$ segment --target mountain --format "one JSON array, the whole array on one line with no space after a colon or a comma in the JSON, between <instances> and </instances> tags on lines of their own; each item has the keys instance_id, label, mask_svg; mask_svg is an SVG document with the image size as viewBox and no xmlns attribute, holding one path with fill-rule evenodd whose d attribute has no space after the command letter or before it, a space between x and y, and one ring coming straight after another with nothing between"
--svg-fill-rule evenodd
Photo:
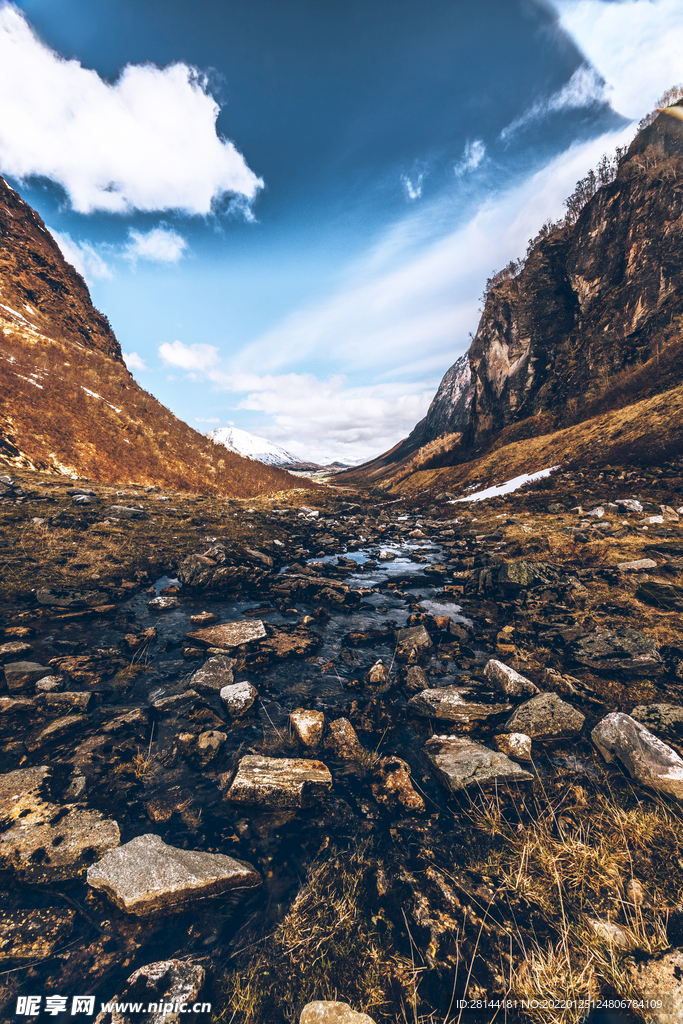
<instances>
[{"instance_id":1,"label":"mountain","mask_svg":"<svg viewBox=\"0 0 683 1024\"><path fill-rule=\"evenodd\" d=\"M302 460L279 446L261 437L235 427L224 427L215 429L206 435L217 443L224 446L229 450L250 459L272 466L281 466L299 464Z\"/></svg>"},{"instance_id":2,"label":"mountain","mask_svg":"<svg viewBox=\"0 0 683 1024\"><path fill-rule=\"evenodd\" d=\"M11 465L48 470L107 483L135 483L245 497L292 487L291 476L275 468L244 459L184 424L137 384L124 364L119 344L106 317L94 308L85 282L64 257L37 213L0 177L0 458Z\"/></svg>"},{"instance_id":3,"label":"mountain","mask_svg":"<svg viewBox=\"0 0 683 1024\"><path fill-rule=\"evenodd\" d=\"M532 246L520 271L497 280L489 290L477 331L466 357L460 357L447 372L424 420L396 448L344 477L392 486L416 472L470 463L506 446L571 430L577 445L581 425L668 392L671 396L672 422L656 425L643 406L639 434L631 436L630 450L633 457L646 457L679 443L673 412L679 408L679 387L683 382L683 192L678 183L683 176L683 122L665 111L639 133L619 162L617 174L594 192L573 224L559 224ZM626 450L617 433L599 452L606 460Z\"/></svg>"}]
</instances>

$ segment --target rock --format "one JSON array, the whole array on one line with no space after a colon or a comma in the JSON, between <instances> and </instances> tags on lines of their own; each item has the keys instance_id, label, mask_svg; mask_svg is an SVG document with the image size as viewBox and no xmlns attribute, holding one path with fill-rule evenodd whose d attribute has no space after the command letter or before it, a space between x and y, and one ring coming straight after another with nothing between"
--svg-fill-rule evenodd
<instances>
[{"instance_id":1,"label":"rock","mask_svg":"<svg viewBox=\"0 0 683 1024\"><path fill-rule=\"evenodd\" d=\"M683 1019L683 949L679 948L634 964L628 969L628 976L640 998L650 1001L649 1013L652 1024L679 1024ZM660 1000L662 1004L661 1008L653 1007Z\"/></svg>"},{"instance_id":2,"label":"rock","mask_svg":"<svg viewBox=\"0 0 683 1024\"><path fill-rule=\"evenodd\" d=\"M331 750L339 760L352 762L364 756L365 751L359 740L355 730L349 720L345 718L341 718L329 723L327 736L325 742L325 748Z\"/></svg>"},{"instance_id":3,"label":"rock","mask_svg":"<svg viewBox=\"0 0 683 1024\"><path fill-rule=\"evenodd\" d=\"M120 909L130 914L143 915L171 908L197 898L213 895L235 888L253 887L260 884L261 878L251 865L225 855L179 849L166 844L158 835L146 834L137 837L105 855L88 869L87 881L91 888L104 893Z\"/></svg>"},{"instance_id":4,"label":"rock","mask_svg":"<svg viewBox=\"0 0 683 1024\"><path fill-rule=\"evenodd\" d=\"M378 556L378 561L385 562L391 561L395 560L396 556L396 552L389 550L381 550Z\"/></svg>"},{"instance_id":5,"label":"rock","mask_svg":"<svg viewBox=\"0 0 683 1024\"><path fill-rule=\"evenodd\" d=\"M147 603L147 608L152 611L169 611L179 607L180 606L180 602L178 598L174 596L157 596Z\"/></svg>"},{"instance_id":6,"label":"rock","mask_svg":"<svg viewBox=\"0 0 683 1024\"><path fill-rule=\"evenodd\" d=\"M258 697L258 691L248 680L233 684L224 686L220 690L220 699L225 710L232 718L238 718L246 714L254 705Z\"/></svg>"},{"instance_id":7,"label":"rock","mask_svg":"<svg viewBox=\"0 0 683 1024\"><path fill-rule=\"evenodd\" d=\"M567 508L564 504L560 503L550 503L547 508L547 512L550 514L560 514L566 512Z\"/></svg>"},{"instance_id":8,"label":"rock","mask_svg":"<svg viewBox=\"0 0 683 1024\"><path fill-rule=\"evenodd\" d=\"M408 708L418 715L466 724L510 711L511 704L498 704L488 705L466 699L473 693L470 689L456 686L450 686L441 688L424 690L408 700Z\"/></svg>"},{"instance_id":9,"label":"rock","mask_svg":"<svg viewBox=\"0 0 683 1024\"><path fill-rule=\"evenodd\" d=\"M226 795L226 799L232 803L261 806L275 809L306 808L317 804L331 789L332 779L330 772L322 762L315 760L264 757L259 755L247 755L241 759L237 773Z\"/></svg>"},{"instance_id":10,"label":"rock","mask_svg":"<svg viewBox=\"0 0 683 1024\"><path fill-rule=\"evenodd\" d=\"M93 692L67 692L50 692L38 694L36 698L36 704L44 713L64 716L72 712L85 713L93 703L94 697Z\"/></svg>"},{"instance_id":11,"label":"rock","mask_svg":"<svg viewBox=\"0 0 683 1024\"><path fill-rule=\"evenodd\" d=\"M58 692L63 690L65 685L65 680L58 676L50 675L42 678L35 683L35 691L37 695L41 694Z\"/></svg>"},{"instance_id":12,"label":"rock","mask_svg":"<svg viewBox=\"0 0 683 1024\"><path fill-rule=\"evenodd\" d=\"M506 589L531 589L541 587L555 586L559 581L559 571L552 566L543 562L518 561L503 564L498 571L498 584Z\"/></svg>"},{"instance_id":13,"label":"rock","mask_svg":"<svg viewBox=\"0 0 683 1024\"><path fill-rule=\"evenodd\" d=\"M165 823L171 820L174 813L182 814L192 803L192 795L176 786L173 791L157 795L146 803L145 808L148 818L154 823Z\"/></svg>"},{"instance_id":14,"label":"rock","mask_svg":"<svg viewBox=\"0 0 683 1024\"><path fill-rule=\"evenodd\" d=\"M304 1006L299 1019L299 1024L375 1024L372 1018L365 1014L354 1011L347 1003L329 1000L321 1000L308 1003Z\"/></svg>"},{"instance_id":15,"label":"rock","mask_svg":"<svg viewBox=\"0 0 683 1024\"><path fill-rule=\"evenodd\" d=\"M74 494L71 499L73 504L78 506L83 505L95 504L99 503L99 498L92 494Z\"/></svg>"},{"instance_id":16,"label":"rock","mask_svg":"<svg viewBox=\"0 0 683 1024\"><path fill-rule=\"evenodd\" d=\"M665 521L670 522L679 522L679 515L674 509L669 506L665 505L660 505L660 509L663 517Z\"/></svg>"},{"instance_id":17,"label":"rock","mask_svg":"<svg viewBox=\"0 0 683 1024\"><path fill-rule=\"evenodd\" d=\"M636 629L628 627L620 630L608 631L596 631L579 638L570 644L568 654L573 661L599 672L611 673L618 672L634 675L646 675L663 671L663 661L655 641Z\"/></svg>"},{"instance_id":18,"label":"rock","mask_svg":"<svg viewBox=\"0 0 683 1024\"><path fill-rule=\"evenodd\" d=\"M643 572L657 568L657 562L650 558L646 558L620 563L618 563L617 567L620 571L627 572Z\"/></svg>"},{"instance_id":19,"label":"rock","mask_svg":"<svg viewBox=\"0 0 683 1024\"><path fill-rule=\"evenodd\" d=\"M119 505L111 505L106 511L106 516L126 520L138 520L147 519L148 515L143 509L123 506Z\"/></svg>"},{"instance_id":20,"label":"rock","mask_svg":"<svg viewBox=\"0 0 683 1024\"><path fill-rule=\"evenodd\" d=\"M190 616L190 621L192 625L201 626L207 626L212 623L214 623L218 620L218 616L215 613L203 612L198 614Z\"/></svg>"},{"instance_id":21,"label":"rock","mask_svg":"<svg viewBox=\"0 0 683 1024\"><path fill-rule=\"evenodd\" d=\"M223 624L188 633L188 638L206 646L228 649L245 643L264 638L266 634L265 626L261 620L250 620Z\"/></svg>"},{"instance_id":22,"label":"rock","mask_svg":"<svg viewBox=\"0 0 683 1024\"><path fill-rule=\"evenodd\" d=\"M83 728L84 720L81 715L67 715L51 721L45 728L40 728L29 735L24 742L28 751L32 752L42 747L67 737Z\"/></svg>"},{"instance_id":23,"label":"rock","mask_svg":"<svg viewBox=\"0 0 683 1024\"><path fill-rule=\"evenodd\" d=\"M42 811L17 820L11 828L0 837L0 869L13 870L19 881L34 884L50 884L79 877L93 860L119 844L120 835L117 823L104 817L100 812L71 806L63 808L47 804Z\"/></svg>"},{"instance_id":24,"label":"rock","mask_svg":"<svg viewBox=\"0 0 683 1024\"><path fill-rule=\"evenodd\" d=\"M145 1021L149 1024L180 1024L186 1020L189 1009L199 1002L199 995L205 983L206 975L205 969L198 964L176 959L172 959L144 966L135 971L127 980L126 984L110 1003L122 1009L102 1010L95 1019L94 1024L131 1024L139 1018L137 1013L131 1014L122 1008L132 1003L141 1003L146 1007L152 1004L159 1009L145 1014ZM205 1003L205 1007L210 1007L210 1003ZM180 1010L184 1005L187 1011Z\"/></svg>"},{"instance_id":25,"label":"rock","mask_svg":"<svg viewBox=\"0 0 683 1024\"><path fill-rule=\"evenodd\" d=\"M408 668L405 674L405 679L404 686L406 691L413 693L428 689L430 689L428 677L422 668L416 664Z\"/></svg>"},{"instance_id":26,"label":"rock","mask_svg":"<svg viewBox=\"0 0 683 1024\"><path fill-rule=\"evenodd\" d=\"M135 634L128 634L124 636L124 641L130 651L137 651L157 640L157 631L155 627L152 627L139 633Z\"/></svg>"},{"instance_id":27,"label":"rock","mask_svg":"<svg viewBox=\"0 0 683 1024\"><path fill-rule=\"evenodd\" d=\"M517 760L528 761L532 761L532 740L527 734L515 732L513 733L501 734L494 737L493 741L497 750L509 757Z\"/></svg>"},{"instance_id":28,"label":"rock","mask_svg":"<svg viewBox=\"0 0 683 1024\"><path fill-rule=\"evenodd\" d=\"M5 680L10 693L21 693L33 690L34 684L40 679L51 674L51 669L34 662L22 661L17 661L4 665Z\"/></svg>"},{"instance_id":29,"label":"rock","mask_svg":"<svg viewBox=\"0 0 683 1024\"><path fill-rule=\"evenodd\" d=\"M49 806L45 798L45 788L50 775L50 768L46 766L36 766L29 768L15 770L0 776L0 827L5 827L14 820L31 815L33 821L43 816Z\"/></svg>"},{"instance_id":30,"label":"rock","mask_svg":"<svg viewBox=\"0 0 683 1024\"><path fill-rule=\"evenodd\" d=\"M0 664L4 664L9 661L18 660L21 655L27 653L32 650L32 645L25 642L17 641L11 641L0 646Z\"/></svg>"},{"instance_id":31,"label":"rock","mask_svg":"<svg viewBox=\"0 0 683 1024\"><path fill-rule=\"evenodd\" d=\"M87 789L87 778L81 774L73 777L71 781L62 794L62 798L69 803L74 803L84 797Z\"/></svg>"},{"instance_id":32,"label":"rock","mask_svg":"<svg viewBox=\"0 0 683 1024\"><path fill-rule=\"evenodd\" d=\"M230 657L223 655L217 655L209 658L200 669L194 672L190 680L191 687L199 692L214 694L233 683L234 678L233 673L234 662Z\"/></svg>"},{"instance_id":33,"label":"rock","mask_svg":"<svg viewBox=\"0 0 683 1024\"><path fill-rule=\"evenodd\" d=\"M208 730L201 733L198 738L193 750L194 759L202 766L206 766L218 756L227 739L227 734L216 730Z\"/></svg>"},{"instance_id":34,"label":"rock","mask_svg":"<svg viewBox=\"0 0 683 1024\"><path fill-rule=\"evenodd\" d=\"M365 688L372 689L377 692L382 692L389 688L390 680L390 672L388 667L384 665L382 660L378 659L364 677Z\"/></svg>"},{"instance_id":35,"label":"rock","mask_svg":"<svg viewBox=\"0 0 683 1024\"><path fill-rule=\"evenodd\" d=\"M396 659L404 661L415 661L422 655L432 651L432 642L424 625L419 625L402 629L396 630L396 650L395 655Z\"/></svg>"},{"instance_id":36,"label":"rock","mask_svg":"<svg viewBox=\"0 0 683 1024\"><path fill-rule=\"evenodd\" d=\"M396 756L389 756L381 759L373 774L373 780L371 786L372 792L376 801L394 812L399 805L409 814L423 813L425 809L424 799L415 791L412 784L410 767L405 761Z\"/></svg>"},{"instance_id":37,"label":"rock","mask_svg":"<svg viewBox=\"0 0 683 1024\"><path fill-rule=\"evenodd\" d=\"M484 673L487 679L502 692L509 696L521 696L526 695L530 696L539 693L538 687L532 682L512 668L497 660L491 658L485 666Z\"/></svg>"},{"instance_id":38,"label":"rock","mask_svg":"<svg viewBox=\"0 0 683 1024\"><path fill-rule=\"evenodd\" d=\"M592 731L592 740L607 762L618 759L632 778L644 785L683 801L683 759L670 747L660 740L633 718L620 712L611 712Z\"/></svg>"},{"instance_id":39,"label":"rock","mask_svg":"<svg viewBox=\"0 0 683 1024\"><path fill-rule=\"evenodd\" d=\"M544 740L573 737L579 735L585 722L585 716L554 693L542 693L516 708L504 727L506 733L524 733L532 739Z\"/></svg>"},{"instance_id":40,"label":"rock","mask_svg":"<svg viewBox=\"0 0 683 1024\"><path fill-rule=\"evenodd\" d=\"M631 711L631 717L655 733L674 739L683 739L683 707L666 704L639 705Z\"/></svg>"},{"instance_id":41,"label":"rock","mask_svg":"<svg viewBox=\"0 0 683 1024\"><path fill-rule=\"evenodd\" d=\"M587 516L598 518L602 518L605 513L605 509L603 506L599 506L586 513L586 517Z\"/></svg>"},{"instance_id":42,"label":"rock","mask_svg":"<svg viewBox=\"0 0 683 1024\"><path fill-rule=\"evenodd\" d=\"M670 611L683 610L683 586L657 580L646 580L640 584L634 597L644 602Z\"/></svg>"},{"instance_id":43,"label":"rock","mask_svg":"<svg viewBox=\"0 0 683 1024\"><path fill-rule=\"evenodd\" d=\"M36 591L36 598L39 604L61 608L70 609L99 605L102 600L102 595L96 591L81 592L75 591L56 591L50 588L41 588Z\"/></svg>"},{"instance_id":44,"label":"rock","mask_svg":"<svg viewBox=\"0 0 683 1024\"><path fill-rule=\"evenodd\" d=\"M297 709L289 715L290 725L300 743L305 747L313 749L318 748L322 740L325 721L325 717L323 712L313 710Z\"/></svg>"},{"instance_id":45,"label":"rock","mask_svg":"<svg viewBox=\"0 0 683 1024\"><path fill-rule=\"evenodd\" d=\"M631 948L637 944L637 940L631 931L611 921L597 918L587 918L586 922L595 935L610 946L616 946L622 949L627 949Z\"/></svg>"},{"instance_id":46,"label":"rock","mask_svg":"<svg viewBox=\"0 0 683 1024\"><path fill-rule=\"evenodd\" d=\"M507 779L514 781L533 780L533 776L503 754L473 741L467 737L455 736L434 736L425 744L424 754L436 778L447 790L454 792L471 787L478 787Z\"/></svg>"},{"instance_id":47,"label":"rock","mask_svg":"<svg viewBox=\"0 0 683 1024\"><path fill-rule=\"evenodd\" d=\"M634 878L630 878L626 884L625 891L628 901L635 906L642 906L645 900L645 892L642 885L638 879Z\"/></svg>"},{"instance_id":48,"label":"rock","mask_svg":"<svg viewBox=\"0 0 683 1024\"><path fill-rule=\"evenodd\" d=\"M75 911L69 908L57 908L50 907L42 909L34 908L10 912L0 911L0 963L11 961L29 961L40 960L50 955L58 945L62 945L72 932L75 915Z\"/></svg>"}]
</instances>

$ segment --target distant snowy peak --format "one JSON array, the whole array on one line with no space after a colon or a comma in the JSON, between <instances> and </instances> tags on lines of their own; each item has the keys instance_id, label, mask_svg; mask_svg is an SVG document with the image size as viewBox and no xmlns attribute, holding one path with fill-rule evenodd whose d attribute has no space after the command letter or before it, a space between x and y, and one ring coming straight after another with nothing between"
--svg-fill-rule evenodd
<instances>
[{"instance_id":1,"label":"distant snowy peak","mask_svg":"<svg viewBox=\"0 0 683 1024\"><path fill-rule=\"evenodd\" d=\"M239 428L232 427L216 428L207 434L216 442L223 445L228 449L240 455L268 465L277 466L302 462L300 458L264 438L252 434Z\"/></svg>"}]
</instances>

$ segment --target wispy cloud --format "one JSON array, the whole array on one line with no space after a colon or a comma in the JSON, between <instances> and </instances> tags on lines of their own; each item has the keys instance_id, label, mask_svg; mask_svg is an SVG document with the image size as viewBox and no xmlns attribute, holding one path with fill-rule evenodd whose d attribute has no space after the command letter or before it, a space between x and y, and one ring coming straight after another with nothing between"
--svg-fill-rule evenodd
<instances>
[{"instance_id":1,"label":"wispy cloud","mask_svg":"<svg viewBox=\"0 0 683 1024\"><path fill-rule=\"evenodd\" d=\"M554 112L587 107L594 103L606 102L608 92L604 79L590 66L582 64L575 71L567 83L560 89L546 98L537 101L501 131L501 138L506 139L522 128L545 117Z\"/></svg>"},{"instance_id":2,"label":"wispy cloud","mask_svg":"<svg viewBox=\"0 0 683 1024\"><path fill-rule=\"evenodd\" d=\"M410 178L405 174L401 176L401 181L406 198L412 202L422 196L422 188L424 176L424 171L413 178Z\"/></svg>"},{"instance_id":3,"label":"wispy cloud","mask_svg":"<svg viewBox=\"0 0 683 1024\"><path fill-rule=\"evenodd\" d=\"M164 343L160 345L158 351L161 358L166 365L192 372L205 372L216 366L220 361L217 347L206 344L193 344L188 346L177 340L172 343Z\"/></svg>"},{"instance_id":4,"label":"wispy cloud","mask_svg":"<svg viewBox=\"0 0 683 1024\"><path fill-rule=\"evenodd\" d=\"M454 170L457 177L461 176L474 170L480 166L485 157L486 149L484 142L480 139L476 139L466 143L462 159L455 165Z\"/></svg>"},{"instance_id":5,"label":"wispy cloud","mask_svg":"<svg viewBox=\"0 0 683 1024\"><path fill-rule=\"evenodd\" d=\"M89 284L98 279L110 279L113 275L111 269L94 246L86 241L75 240L67 233L50 228L50 232L60 249L64 257L81 275Z\"/></svg>"},{"instance_id":6,"label":"wispy cloud","mask_svg":"<svg viewBox=\"0 0 683 1024\"><path fill-rule=\"evenodd\" d=\"M132 371L136 370L140 371L144 371L148 369L142 357L136 352L126 353L127 352L122 352L123 359L128 369Z\"/></svg>"},{"instance_id":7,"label":"wispy cloud","mask_svg":"<svg viewBox=\"0 0 683 1024\"><path fill-rule=\"evenodd\" d=\"M169 263L174 263L180 260L187 248L186 239L172 229L159 226L145 233L133 229L129 229L130 240L124 251L124 255L134 262L140 259L154 262Z\"/></svg>"},{"instance_id":8,"label":"wispy cloud","mask_svg":"<svg viewBox=\"0 0 683 1024\"><path fill-rule=\"evenodd\" d=\"M221 422L219 417L195 417L195 422L200 423L217 424Z\"/></svg>"},{"instance_id":9,"label":"wispy cloud","mask_svg":"<svg viewBox=\"0 0 683 1024\"><path fill-rule=\"evenodd\" d=\"M115 213L177 209L206 216L223 195L232 195L248 206L263 184L231 142L216 135L216 121L220 109L208 90L206 78L194 68L180 62L162 69L151 65L126 65L117 81L111 85L75 60L65 60L39 40L18 8L7 2L0 4L0 171L20 179L40 174L64 186L74 209L84 214L99 210Z\"/></svg>"}]
</instances>

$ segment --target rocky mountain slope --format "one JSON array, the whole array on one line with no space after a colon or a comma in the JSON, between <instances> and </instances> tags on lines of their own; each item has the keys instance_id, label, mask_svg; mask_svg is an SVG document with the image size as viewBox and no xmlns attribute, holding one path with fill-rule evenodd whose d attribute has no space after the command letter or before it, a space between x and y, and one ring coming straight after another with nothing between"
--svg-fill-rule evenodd
<instances>
[{"instance_id":1,"label":"rocky mountain slope","mask_svg":"<svg viewBox=\"0 0 683 1024\"><path fill-rule=\"evenodd\" d=\"M64 257L38 215L0 177L0 457L14 467L31 467L118 483L130 482L245 496L289 488L293 479L280 471L243 458L187 426L136 383L123 362L120 346L106 318L94 308L85 282Z\"/></svg>"},{"instance_id":2,"label":"rocky mountain slope","mask_svg":"<svg viewBox=\"0 0 683 1024\"><path fill-rule=\"evenodd\" d=\"M355 475L378 481L416 469L453 465L468 461L496 446L552 433L674 388L683 381L681 326L683 315L683 193L678 183L683 170L683 122L664 111L637 136L621 161L615 179L599 188L573 225L560 226L534 246L518 276L500 282L489 291L479 326L469 351L448 370L426 417L405 441Z\"/></svg>"}]
</instances>

